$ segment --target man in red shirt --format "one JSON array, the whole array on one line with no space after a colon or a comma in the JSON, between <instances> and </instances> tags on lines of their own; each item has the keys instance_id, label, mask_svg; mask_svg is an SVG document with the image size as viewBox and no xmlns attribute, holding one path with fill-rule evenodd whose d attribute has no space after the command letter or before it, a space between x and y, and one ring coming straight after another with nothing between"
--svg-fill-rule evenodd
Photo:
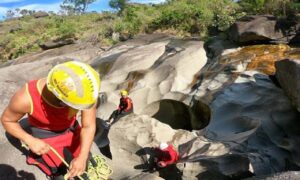
<instances>
[{"instance_id":1,"label":"man in red shirt","mask_svg":"<svg viewBox=\"0 0 300 180\"><path fill-rule=\"evenodd\" d=\"M164 143L160 143L159 147L157 148L155 148L156 153L155 161L157 166L161 168L163 168L167 166L168 165L176 163L179 159L179 157L178 153L171 144Z\"/></svg>"},{"instance_id":2,"label":"man in red shirt","mask_svg":"<svg viewBox=\"0 0 300 180\"><path fill-rule=\"evenodd\" d=\"M99 89L100 91L100 79L98 73L91 67L87 64L77 61L69 61L55 66L51 70L46 78L35 80L31 80L15 93L1 116L1 121L7 132L26 144L31 151L27 158L27 163L37 165L48 176L60 175L59 170L64 164L51 149L55 149L60 155L65 158L63 150L67 149L73 157L70 165L68 174L70 178L82 175L85 170L91 146L94 138L96 127L96 105ZM19 120L27 114L31 132L26 132L20 125ZM81 114L81 125L77 124L76 115L79 111Z\"/></svg>"},{"instance_id":3,"label":"man in red shirt","mask_svg":"<svg viewBox=\"0 0 300 180\"><path fill-rule=\"evenodd\" d=\"M121 96L119 105L117 110L114 111L106 122L111 125L112 124L114 123L122 117L129 114L133 112L133 105L132 101L130 97L128 97L128 91L124 90L121 90L120 93Z\"/></svg>"}]
</instances>

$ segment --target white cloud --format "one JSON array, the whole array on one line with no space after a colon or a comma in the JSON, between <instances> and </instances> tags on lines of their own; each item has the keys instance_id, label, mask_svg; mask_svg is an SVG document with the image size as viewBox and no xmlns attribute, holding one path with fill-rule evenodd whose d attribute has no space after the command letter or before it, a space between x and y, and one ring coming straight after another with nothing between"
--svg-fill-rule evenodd
<instances>
[{"instance_id":1,"label":"white cloud","mask_svg":"<svg viewBox=\"0 0 300 180\"><path fill-rule=\"evenodd\" d=\"M20 2L25 0L1 0L0 3L0 4L9 3Z\"/></svg>"},{"instance_id":2,"label":"white cloud","mask_svg":"<svg viewBox=\"0 0 300 180\"><path fill-rule=\"evenodd\" d=\"M57 13L60 9L60 4L62 3L53 3L51 4L31 4L23 6L17 6L8 8L6 7L1 7L0 5L0 20L2 20L5 16L7 11L11 9L11 10L15 10L16 8L23 9L39 11L52 11ZM5 0L5 1L9 1L10 0ZM0 1L4 1L3 0L0 0ZM18 0L13 0L16 1L18 1ZM14 1L12 0L10 1Z\"/></svg>"},{"instance_id":3,"label":"white cloud","mask_svg":"<svg viewBox=\"0 0 300 180\"><path fill-rule=\"evenodd\" d=\"M7 11L8 10L10 10L8 8L4 7L0 7L0 20L3 19L3 18L5 15Z\"/></svg>"},{"instance_id":4,"label":"white cloud","mask_svg":"<svg viewBox=\"0 0 300 180\"><path fill-rule=\"evenodd\" d=\"M5 14L7 12L8 8L4 7L0 7L0 14Z\"/></svg>"},{"instance_id":5,"label":"white cloud","mask_svg":"<svg viewBox=\"0 0 300 180\"><path fill-rule=\"evenodd\" d=\"M61 3L55 3L51 4L31 4L19 7L17 8L22 9L33 10L37 11L41 10L39 11L50 11L57 12L61 9L60 8Z\"/></svg>"}]
</instances>

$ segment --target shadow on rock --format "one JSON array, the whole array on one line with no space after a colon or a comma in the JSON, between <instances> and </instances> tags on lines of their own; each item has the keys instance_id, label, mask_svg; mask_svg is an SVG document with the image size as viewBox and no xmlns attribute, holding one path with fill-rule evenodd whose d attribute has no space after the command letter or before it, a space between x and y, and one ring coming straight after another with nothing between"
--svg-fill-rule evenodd
<instances>
[{"instance_id":1,"label":"shadow on rock","mask_svg":"<svg viewBox=\"0 0 300 180\"><path fill-rule=\"evenodd\" d=\"M36 179L33 173L30 173L22 170L17 172L16 169L11 166L4 164L0 164L0 180L36 180Z\"/></svg>"},{"instance_id":2,"label":"shadow on rock","mask_svg":"<svg viewBox=\"0 0 300 180\"><path fill-rule=\"evenodd\" d=\"M150 147L146 147L141 149L136 152L136 155L140 156L142 164L134 166L134 169L141 169L143 173L144 172L154 172L156 168L155 161L156 152L155 152L154 148Z\"/></svg>"},{"instance_id":3,"label":"shadow on rock","mask_svg":"<svg viewBox=\"0 0 300 180\"><path fill-rule=\"evenodd\" d=\"M96 118L96 131L94 139L94 141L97 145L101 153L108 158L112 159L112 155L110 149L110 142L108 136L109 131L110 127L111 126L107 126L106 122L102 119L98 118Z\"/></svg>"},{"instance_id":4,"label":"shadow on rock","mask_svg":"<svg viewBox=\"0 0 300 180\"><path fill-rule=\"evenodd\" d=\"M242 155L234 154L229 154L218 157L217 157L200 160L201 166L204 166L209 171L202 172L196 176L200 179L241 179L250 177L254 175L254 174L249 171L249 165L250 161L249 161L248 157Z\"/></svg>"},{"instance_id":5,"label":"shadow on rock","mask_svg":"<svg viewBox=\"0 0 300 180\"><path fill-rule=\"evenodd\" d=\"M5 134L8 140L14 147L20 151L25 155L26 155L30 152L24 147L23 148L21 141L18 139L9 134L10 133L5 132ZM22 119L21 119L19 123L22 128L27 132L30 133L30 129L29 125L28 118L24 118Z\"/></svg>"}]
</instances>

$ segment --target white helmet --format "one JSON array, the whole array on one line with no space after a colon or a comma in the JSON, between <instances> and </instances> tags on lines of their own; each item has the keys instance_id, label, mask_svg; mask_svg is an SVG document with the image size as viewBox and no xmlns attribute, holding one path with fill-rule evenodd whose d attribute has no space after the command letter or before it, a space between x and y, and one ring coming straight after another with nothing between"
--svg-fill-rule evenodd
<instances>
[{"instance_id":1,"label":"white helmet","mask_svg":"<svg viewBox=\"0 0 300 180\"><path fill-rule=\"evenodd\" d=\"M160 142L159 148L162 150L166 149L168 146L168 144L164 142L162 142L161 144Z\"/></svg>"}]
</instances>

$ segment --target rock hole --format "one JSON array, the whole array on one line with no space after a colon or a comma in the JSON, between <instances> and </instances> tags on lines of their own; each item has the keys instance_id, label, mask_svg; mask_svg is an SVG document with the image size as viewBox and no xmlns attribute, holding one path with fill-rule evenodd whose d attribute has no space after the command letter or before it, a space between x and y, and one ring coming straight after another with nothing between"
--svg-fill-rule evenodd
<instances>
[{"instance_id":1,"label":"rock hole","mask_svg":"<svg viewBox=\"0 0 300 180\"><path fill-rule=\"evenodd\" d=\"M202 129L208 125L210 119L211 113L209 106L204 103L200 101L194 102L192 107L188 106L182 102L168 99L158 101L154 102L149 105L143 110L141 114L148 115L158 120L163 123L170 125L174 129L182 129L191 131L192 130L198 130Z\"/></svg>"}]
</instances>

